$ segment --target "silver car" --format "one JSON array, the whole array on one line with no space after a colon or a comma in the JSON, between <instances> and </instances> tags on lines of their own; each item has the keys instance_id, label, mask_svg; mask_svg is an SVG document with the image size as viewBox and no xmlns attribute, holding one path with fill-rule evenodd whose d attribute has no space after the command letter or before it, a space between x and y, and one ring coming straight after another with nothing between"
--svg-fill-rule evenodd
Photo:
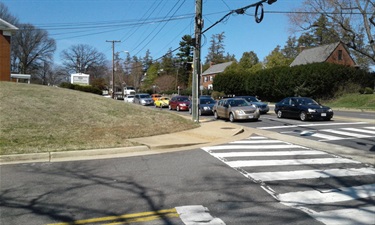
<instances>
[{"instance_id":1,"label":"silver car","mask_svg":"<svg viewBox=\"0 0 375 225\"><path fill-rule=\"evenodd\" d=\"M136 95L135 93L134 102L136 104L140 104L145 106L148 105L154 105L154 102L150 95L146 93L137 93Z\"/></svg>"},{"instance_id":2,"label":"silver car","mask_svg":"<svg viewBox=\"0 0 375 225\"><path fill-rule=\"evenodd\" d=\"M232 122L236 120L251 120L255 121L259 119L260 115L260 113L259 108L248 102L242 98L229 98L225 99L222 99L216 102L216 103L213 108L213 111L215 119L224 118L224 119L228 119Z\"/></svg>"}]
</instances>

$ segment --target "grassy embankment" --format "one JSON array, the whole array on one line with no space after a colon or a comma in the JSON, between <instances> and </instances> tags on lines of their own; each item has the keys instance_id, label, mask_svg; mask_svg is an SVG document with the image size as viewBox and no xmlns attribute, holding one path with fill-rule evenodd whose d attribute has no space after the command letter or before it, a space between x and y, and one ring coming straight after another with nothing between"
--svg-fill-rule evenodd
<instances>
[{"instance_id":1,"label":"grassy embankment","mask_svg":"<svg viewBox=\"0 0 375 225\"><path fill-rule=\"evenodd\" d=\"M105 98L97 95L60 88L37 85L20 84L8 82L0 82L0 155L70 150L134 146L127 139L175 132L193 128L199 126L190 120L171 113L166 110L154 110L150 108Z\"/></svg>"},{"instance_id":2,"label":"grassy embankment","mask_svg":"<svg viewBox=\"0 0 375 225\"><path fill-rule=\"evenodd\" d=\"M327 105L333 108L345 108L349 109L362 110L375 111L375 94L358 94L354 93L356 94L346 94L334 100L323 102L323 104Z\"/></svg>"}]
</instances>

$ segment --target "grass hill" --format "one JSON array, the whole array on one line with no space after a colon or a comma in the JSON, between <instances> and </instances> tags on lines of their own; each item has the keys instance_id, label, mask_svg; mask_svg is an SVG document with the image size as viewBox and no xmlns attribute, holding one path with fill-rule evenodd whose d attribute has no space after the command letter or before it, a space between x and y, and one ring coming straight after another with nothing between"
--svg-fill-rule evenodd
<instances>
[{"instance_id":1,"label":"grass hill","mask_svg":"<svg viewBox=\"0 0 375 225\"><path fill-rule=\"evenodd\" d=\"M198 125L189 120L164 110L156 110L146 107L105 98L101 96L62 88L9 82L0 82L0 155L56 151L100 148L130 146L134 145L126 139L176 132L197 127Z\"/></svg>"}]
</instances>

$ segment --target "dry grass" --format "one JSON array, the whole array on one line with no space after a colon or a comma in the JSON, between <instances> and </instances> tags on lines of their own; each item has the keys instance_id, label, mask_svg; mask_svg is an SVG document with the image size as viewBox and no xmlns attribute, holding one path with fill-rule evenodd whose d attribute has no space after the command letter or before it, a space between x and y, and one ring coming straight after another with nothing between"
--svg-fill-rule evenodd
<instances>
[{"instance_id":1,"label":"dry grass","mask_svg":"<svg viewBox=\"0 0 375 225\"><path fill-rule=\"evenodd\" d=\"M162 111L151 108L118 101L87 93L54 87L6 82L0 82L0 155L24 153L28 153L85 149L130 146L134 145L126 139L176 132L199 126L189 120L164 110Z\"/></svg>"}]
</instances>

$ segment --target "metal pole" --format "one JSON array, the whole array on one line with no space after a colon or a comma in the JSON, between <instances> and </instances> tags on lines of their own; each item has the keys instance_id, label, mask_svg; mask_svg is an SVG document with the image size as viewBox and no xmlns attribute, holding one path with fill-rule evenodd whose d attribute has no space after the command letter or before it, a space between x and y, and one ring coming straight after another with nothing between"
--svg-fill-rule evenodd
<instances>
[{"instance_id":1,"label":"metal pole","mask_svg":"<svg viewBox=\"0 0 375 225\"><path fill-rule=\"evenodd\" d=\"M192 83L192 120L197 123L199 123L198 107L199 95L199 88L200 68L200 64L201 58L200 60L201 48L201 37L203 25L202 14L202 0L196 0L196 7L195 28L195 33L194 54L194 58L193 63L194 63Z\"/></svg>"},{"instance_id":2,"label":"metal pole","mask_svg":"<svg viewBox=\"0 0 375 225\"><path fill-rule=\"evenodd\" d=\"M105 42L112 42L112 91L111 96L113 100L115 97L115 86L114 81L115 83L114 74L115 67L114 64L114 58L115 42L122 42L120 41L114 41L116 40L108 41L108 40Z\"/></svg>"}]
</instances>

